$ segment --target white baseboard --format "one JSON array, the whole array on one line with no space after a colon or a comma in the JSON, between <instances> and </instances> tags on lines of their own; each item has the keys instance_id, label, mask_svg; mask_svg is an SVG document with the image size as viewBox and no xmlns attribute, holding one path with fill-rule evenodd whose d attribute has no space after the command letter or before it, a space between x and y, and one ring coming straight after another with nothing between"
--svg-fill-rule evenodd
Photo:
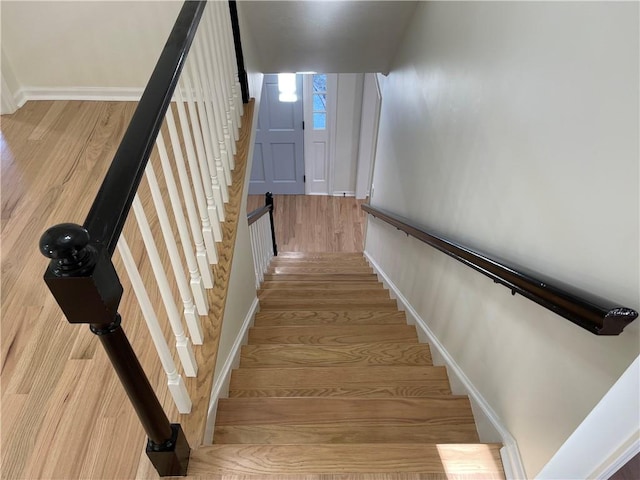
<instances>
[{"instance_id":1,"label":"white baseboard","mask_svg":"<svg viewBox=\"0 0 640 480\"><path fill-rule=\"evenodd\" d=\"M238 367L240 359L241 347L247 342L249 329L253 324L254 317L259 308L259 302L257 297L255 297L244 320L240 330L224 363L217 378L214 379L211 393L204 439L206 444L211 443L215 424L215 417L218 399L228 396L229 386L231 373L233 369Z\"/></svg>"},{"instance_id":2,"label":"white baseboard","mask_svg":"<svg viewBox=\"0 0 640 480\"><path fill-rule=\"evenodd\" d=\"M20 108L26 101L33 100L73 100L96 101L139 101L144 88L112 87L27 87L20 88L16 95L16 102Z\"/></svg>"},{"instance_id":3,"label":"white baseboard","mask_svg":"<svg viewBox=\"0 0 640 480\"><path fill-rule=\"evenodd\" d=\"M503 445L500 451L506 478L510 480L523 480L527 478L515 438L511 435L495 412L471 381L431 330L426 322L418 313L398 288L366 250L364 256L381 279L384 285L397 300L399 308L406 312L408 323L413 324L421 331L420 337L426 338L431 348L436 350L447 369L450 379L456 379L468 396L474 408L474 415L478 424L478 414L482 415L500 437ZM479 431L481 438L483 433Z\"/></svg>"},{"instance_id":4,"label":"white baseboard","mask_svg":"<svg viewBox=\"0 0 640 480\"><path fill-rule=\"evenodd\" d=\"M355 197L355 191L333 191L331 195L334 196L339 197L346 196L351 197Z\"/></svg>"}]
</instances>

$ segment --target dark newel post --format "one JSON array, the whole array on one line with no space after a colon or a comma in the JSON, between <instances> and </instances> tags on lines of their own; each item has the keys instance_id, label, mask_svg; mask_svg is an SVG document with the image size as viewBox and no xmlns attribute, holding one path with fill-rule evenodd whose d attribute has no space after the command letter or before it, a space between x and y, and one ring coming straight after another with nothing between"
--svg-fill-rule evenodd
<instances>
[{"instance_id":1,"label":"dark newel post","mask_svg":"<svg viewBox=\"0 0 640 480\"><path fill-rule=\"evenodd\" d=\"M245 67L240 35L240 30L237 9L236 0L229 0L229 4L232 27L236 57L239 80L241 86L241 90L243 102L245 104L249 102L248 79Z\"/></svg>"},{"instance_id":2,"label":"dark newel post","mask_svg":"<svg viewBox=\"0 0 640 480\"><path fill-rule=\"evenodd\" d=\"M274 256L278 256L277 248L275 232L274 220L273 216L274 208L274 204L273 195L270 191L265 194L265 205L271 207L269 210L269 215L271 231L273 250Z\"/></svg>"},{"instance_id":3,"label":"dark newel post","mask_svg":"<svg viewBox=\"0 0 640 480\"><path fill-rule=\"evenodd\" d=\"M190 449L180 425L170 423L147 378L121 326L121 318L117 310L123 291L112 262L104 248L90 244L89 232L79 225L68 223L54 226L46 231L40 239L40 251L52 260L43 278L70 323L88 323L92 332L98 336L149 438L146 450L148 456L160 476L186 475Z\"/></svg>"}]
</instances>

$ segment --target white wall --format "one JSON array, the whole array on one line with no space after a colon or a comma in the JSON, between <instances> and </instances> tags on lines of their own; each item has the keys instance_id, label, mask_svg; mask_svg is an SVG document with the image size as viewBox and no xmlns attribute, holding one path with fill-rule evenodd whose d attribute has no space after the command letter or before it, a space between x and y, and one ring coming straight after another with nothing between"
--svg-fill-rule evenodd
<instances>
[{"instance_id":1,"label":"white wall","mask_svg":"<svg viewBox=\"0 0 640 480\"><path fill-rule=\"evenodd\" d=\"M336 134L334 138L335 145L333 146L335 154L332 173L331 192L335 195L345 194L350 195L355 195L356 177L356 169L358 158L358 153L362 104L363 82L364 74L339 74L337 92Z\"/></svg>"},{"instance_id":2,"label":"white wall","mask_svg":"<svg viewBox=\"0 0 640 480\"><path fill-rule=\"evenodd\" d=\"M374 180L373 205L383 207L473 246L637 309L639 305L639 98L638 3L473 2L423 2L418 8L390 75L385 80ZM638 320L617 337L597 337L502 287L459 263L377 221L369 221L365 248L393 280L518 441L528 478L535 476L640 353Z\"/></svg>"},{"instance_id":3,"label":"white wall","mask_svg":"<svg viewBox=\"0 0 640 480\"><path fill-rule=\"evenodd\" d=\"M11 64L18 83L22 89L27 91L52 90L71 90L80 88L141 89L145 86L183 3L176 1L157 2L153 1L139 2L107 1L85 2L51 1L32 2L3 0L0 5L2 26L1 35L2 48Z\"/></svg>"},{"instance_id":4,"label":"white wall","mask_svg":"<svg viewBox=\"0 0 640 480\"><path fill-rule=\"evenodd\" d=\"M262 75L255 49L253 38L241 21L240 26L243 45L243 54L247 71L250 94L255 100L251 133L250 148L248 153L243 195L240 209L237 234L232 263L227 297L215 370L214 378L218 378L229 356L233 354L232 347L238 336L242 334L241 329L246 316L249 311L256 296L252 249L251 250L248 224L246 219L247 195L252 165L256 129L261 97Z\"/></svg>"}]
</instances>

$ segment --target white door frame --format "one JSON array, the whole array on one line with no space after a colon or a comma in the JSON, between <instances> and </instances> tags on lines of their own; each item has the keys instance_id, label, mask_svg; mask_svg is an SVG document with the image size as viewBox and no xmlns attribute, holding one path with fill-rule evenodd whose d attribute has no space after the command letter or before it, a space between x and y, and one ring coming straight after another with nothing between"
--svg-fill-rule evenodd
<instances>
[{"instance_id":1,"label":"white door frame","mask_svg":"<svg viewBox=\"0 0 640 480\"><path fill-rule=\"evenodd\" d=\"M371 186L376 153L379 121L382 98L376 73L366 73L364 77L363 94L363 98L357 168L355 195L356 199L364 199L371 196Z\"/></svg>"},{"instance_id":2,"label":"white door frame","mask_svg":"<svg viewBox=\"0 0 640 480\"><path fill-rule=\"evenodd\" d=\"M313 74L304 74L303 85L303 113L305 125L304 136L304 160L306 181L305 186L305 195L329 195L333 188L333 175L335 159L335 144L337 120L337 102L338 74L327 74L327 105L326 130L313 130L313 102L312 87ZM314 181L314 174L316 168L313 143L322 140L326 145L325 152L324 181Z\"/></svg>"}]
</instances>

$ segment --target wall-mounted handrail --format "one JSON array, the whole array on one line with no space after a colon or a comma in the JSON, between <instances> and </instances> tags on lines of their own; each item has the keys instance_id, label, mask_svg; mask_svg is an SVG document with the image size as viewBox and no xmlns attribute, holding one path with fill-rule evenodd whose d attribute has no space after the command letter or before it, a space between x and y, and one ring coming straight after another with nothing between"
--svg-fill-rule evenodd
<instances>
[{"instance_id":1,"label":"wall-mounted handrail","mask_svg":"<svg viewBox=\"0 0 640 480\"><path fill-rule=\"evenodd\" d=\"M385 210L362 204L362 210L467 265L510 289L514 295L518 293L589 331L597 335L618 335L631 322L639 316L637 311L614 302L583 291L577 288L549 278L531 270L502 261L439 235L413 223L410 220Z\"/></svg>"}]
</instances>

